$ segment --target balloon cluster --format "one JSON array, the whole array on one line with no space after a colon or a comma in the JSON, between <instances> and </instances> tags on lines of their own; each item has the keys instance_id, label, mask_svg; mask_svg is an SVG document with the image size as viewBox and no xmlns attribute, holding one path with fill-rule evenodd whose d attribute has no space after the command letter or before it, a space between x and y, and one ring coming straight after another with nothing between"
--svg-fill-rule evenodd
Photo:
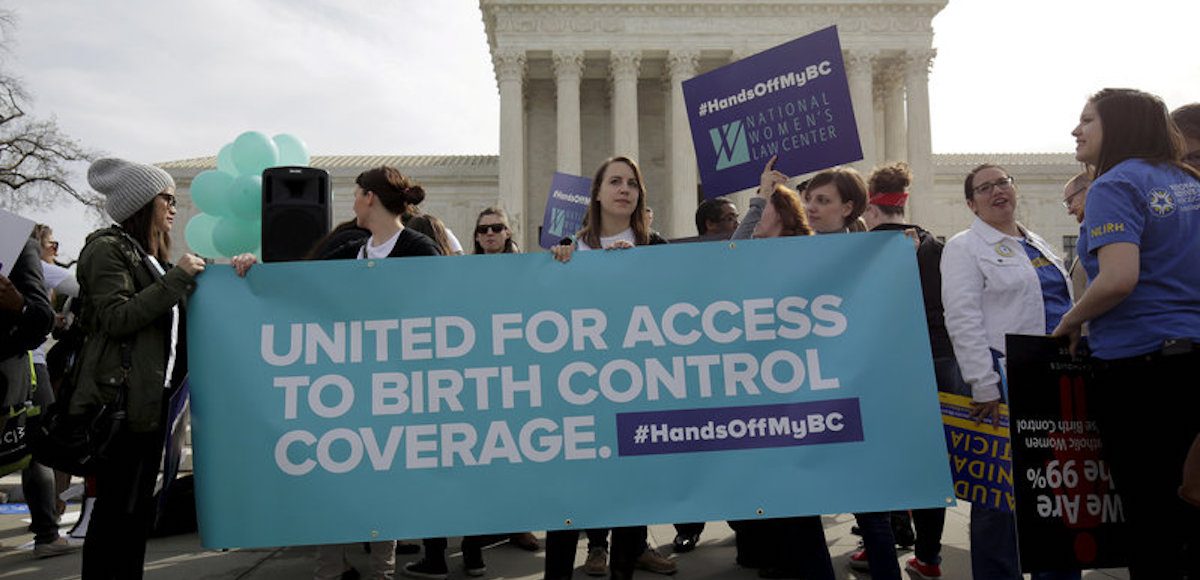
<instances>
[{"instance_id":1,"label":"balloon cluster","mask_svg":"<svg viewBox=\"0 0 1200 580\"><path fill-rule=\"evenodd\" d=\"M192 181L190 191L193 202L201 212L188 220L185 235L188 246L197 254L210 257L221 256L230 257L247 252L260 253L262 208L262 173L265 168L280 166L307 166L310 160L305 143L290 134L281 134L271 138L260 132L247 131L221 148L217 156L217 169L201 172Z\"/></svg>"}]
</instances>

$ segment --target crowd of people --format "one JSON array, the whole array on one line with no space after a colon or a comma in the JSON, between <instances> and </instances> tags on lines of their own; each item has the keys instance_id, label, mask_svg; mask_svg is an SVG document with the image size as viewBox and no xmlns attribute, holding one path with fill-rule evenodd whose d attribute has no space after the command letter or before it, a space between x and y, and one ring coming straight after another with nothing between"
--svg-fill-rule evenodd
<instances>
[{"instance_id":1,"label":"crowd of people","mask_svg":"<svg viewBox=\"0 0 1200 580\"><path fill-rule=\"evenodd\" d=\"M1131 529L1131 578L1200 578L1200 395L1183 380L1200 368L1200 103L1169 113L1160 98L1136 90L1104 89L1086 101L1073 134L1081 171L1064 185L1062 204L1081 224L1077 260L1066 266L1048 243L1017 220L1018 178L994 163L977 166L964 179L964 201L975 220L946 242L904 218L912 176L903 162L879 166L866 179L852 168L835 167L796 185L769 160L744 218L727 198L705 200L695 211L696 241L804 236L874 231L902 231L914 241L937 389L971 397L975 420L997 423L1006 397L1005 334L1039 334L1060 337L1099 369L1094 379L1093 408ZM79 413L122 399L128 416L95 480L97 498L83 548L83 579L141 578L166 425L166 402L188 372L184 309L189 295L203 279L205 261L189 252L169 263L176 202L174 180L160 168L107 157L91 164L87 180L103 196L113 225L89 235L74 275L54 260L57 244L49 227L36 228L9 276L0 276L0 363L7 398L20 385L36 393L38 405L50 404L56 380L42 346L52 328L71 323L52 309L55 294L75 300L83 340L68 408ZM309 251L308 259L372 259L463 254L463 244L437 217L420 211L425 190L398 170L384 165L357 176L352 219L339 225ZM647 186L635 159L614 156L597 168L583 227L549 251L557 261L568 262L576 251L627 249L668 242L652 229ZM835 579L820 515L729 522L736 533L737 563L767 578ZM876 578L901 579L896 544L916 548L904 567L914 577L939 578L945 508L855 514L863 544L848 561ZM370 542L370 571L356 572L345 556L352 545L317 546L314 578L448 577L447 538L427 538L418 544L390 539ZM646 525L588 530L584 574L624 579L640 570L672 575L679 564L648 545ZM972 504L970 528L972 576L978 580L1021 579L1014 515ZM22 473L39 558L66 553L76 548L58 534L62 485L48 469L32 461ZM473 234L473 254L520 253L506 212L493 206L478 213ZM546 535L545 579L573 577L579 530L550 530ZM542 548L529 531L508 535L463 537L463 566L468 576L486 575L483 547L505 540L532 552ZM696 550L705 523L677 523L674 554ZM234 271L244 276L258 260L250 253L232 258ZM1080 578L1079 570L1041 570L1033 578ZM422 556L397 570L396 553Z\"/></svg>"}]
</instances>

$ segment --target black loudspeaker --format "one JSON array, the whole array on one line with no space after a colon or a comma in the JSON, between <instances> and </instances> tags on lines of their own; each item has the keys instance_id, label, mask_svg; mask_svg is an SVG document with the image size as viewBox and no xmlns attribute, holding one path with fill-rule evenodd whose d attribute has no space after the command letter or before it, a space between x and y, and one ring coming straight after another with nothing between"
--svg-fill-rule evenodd
<instances>
[{"instance_id":1,"label":"black loudspeaker","mask_svg":"<svg viewBox=\"0 0 1200 580\"><path fill-rule=\"evenodd\" d=\"M273 167L262 171L262 256L264 262L294 261L302 259L317 242L329 233L331 226L330 176L325 170L308 167Z\"/></svg>"}]
</instances>

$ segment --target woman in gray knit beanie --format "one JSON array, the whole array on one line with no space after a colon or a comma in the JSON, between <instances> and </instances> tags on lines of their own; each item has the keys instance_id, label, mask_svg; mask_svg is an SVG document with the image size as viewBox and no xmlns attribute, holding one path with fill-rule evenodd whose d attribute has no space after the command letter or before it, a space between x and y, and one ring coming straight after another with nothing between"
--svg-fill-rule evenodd
<instances>
[{"instance_id":1,"label":"woman in gray knit beanie","mask_svg":"<svg viewBox=\"0 0 1200 580\"><path fill-rule=\"evenodd\" d=\"M169 262L169 235L175 216L174 181L163 169L108 157L94 162L87 173L90 185L107 197L106 210L117 225L91 233L80 256L78 268L82 305L81 315L87 334L73 391L67 406L72 415L93 416L97 408L110 404L123 392L126 415L121 429L112 439L96 472L97 496L83 550L82 577L91 580L142 579L146 543L155 508L153 494L164 441L166 404L186 373L184 306L205 263L195 255L185 254L174 267Z\"/></svg>"}]
</instances>

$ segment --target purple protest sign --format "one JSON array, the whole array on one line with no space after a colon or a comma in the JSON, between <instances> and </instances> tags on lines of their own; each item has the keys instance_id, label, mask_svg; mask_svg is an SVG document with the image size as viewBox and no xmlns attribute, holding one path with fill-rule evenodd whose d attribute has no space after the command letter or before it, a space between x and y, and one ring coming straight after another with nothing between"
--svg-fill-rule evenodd
<instances>
[{"instance_id":1,"label":"purple protest sign","mask_svg":"<svg viewBox=\"0 0 1200 580\"><path fill-rule=\"evenodd\" d=\"M711 198L756 186L765 163L774 155L780 156L775 167L786 174L797 175L861 159L862 153L836 26L832 26L682 82L693 141L705 196Z\"/></svg>"},{"instance_id":2,"label":"purple protest sign","mask_svg":"<svg viewBox=\"0 0 1200 580\"><path fill-rule=\"evenodd\" d=\"M620 456L701 452L850 442L863 440L862 420L858 399L851 398L800 403L628 413L617 414L618 447Z\"/></svg>"},{"instance_id":3,"label":"purple protest sign","mask_svg":"<svg viewBox=\"0 0 1200 580\"><path fill-rule=\"evenodd\" d=\"M591 180L585 177L555 172L552 179L539 240L540 247L547 249L557 244L564 238L575 234L582 226L590 201Z\"/></svg>"}]
</instances>

